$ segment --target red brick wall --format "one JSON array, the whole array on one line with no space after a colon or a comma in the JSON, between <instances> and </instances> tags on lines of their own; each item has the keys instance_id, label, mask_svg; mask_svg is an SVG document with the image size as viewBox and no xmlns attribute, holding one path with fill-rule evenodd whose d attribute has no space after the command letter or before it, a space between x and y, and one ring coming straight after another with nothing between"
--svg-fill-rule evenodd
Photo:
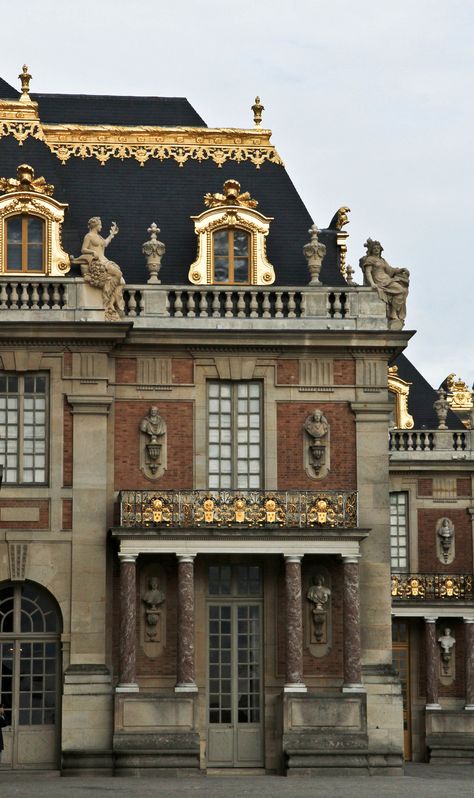
<instances>
[{"instance_id":1,"label":"red brick wall","mask_svg":"<svg viewBox=\"0 0 474 798\"><path fill-rule=\"evenodd\" d=\"M73 418L72 409L64 396L63 411L63 487L71 487L73 484Z\"/></svg>"},{"instance_id":2,"label":"red brick wall","mask_svg":"<svg viewBox=\"0 0 474 798\"><path fill-rule=\"evenodd\" d=\"M464 497L471 497L471 478L457 478L457 496Z\"/></svg>"},{"instance_id":3,"label":"red brick wall","mask_svg":"<svg viewBox=\"0 0 474 798\"><path fill-rule=\"evenodd\" d=\"M308 635L307 625L311 622L307 610L307 600L303 594L304 641L303 660L304 678L318 677L316 676L343 678L343 610L342 603L343 569L342 565L331 558L326 558L324 564L331 576L331 614L332 624L331 647L326 656L315 658L307 645ZM282 564L278 585L278 606L282 610L275 613L277 625L277 675L284 679L286 667L286 627L285 604L285 577L284 564ZM317 561L310 557L305 557L302 568L302 580L305 590L311 574L317 571Z\"/></svg>"},{"instance_id":4,"label":"red brick wall","mask_svg":"<svg viewBox=\"0 0 474 798\"><path fill-rule=\"evenodd\" d=\"M173 384L192 384L194 380L193 359L172 359L172 380Z\"/></svg>"},{"instance_id":5,"label":"red brick wall","mask_svg":"<svg viewBox=\"0 0 474 798\"><path fill-rule=\"evenodd\" d=\"M2 499L0 502L0 508L39 508L39 521L0 521L0 529L49 529L49 499L30 500L16 499Z\"/></svg>"},{"instance_id":6,"label":"red brick wall","mask_svg":"<svg viewBox=\"0 0 474 798\"><path fill-rule=\"evenodd\" d=\"M277 362L277 384L299 384L299 372L298 361L296 360L283 359Z\"/></svg>"},{"instance_id":7,"label":"red brick wall","mask_svg":"<svg viewBox=\"0 0 474 798\"><path fill-rule=\"evenodd\" d=\"M433 480L428 478L419 478L418 481L418 496L424 496L431 497L433 493Z\"/></svg>"},{"instance_id":8,"label":"red brick wall","mask_svg":"<svg viewBox=\"0 0 474 798\"><path fill-rule=\"evenodd\" d=\"M472 571L472 531L471 520L466 509L453 509L452 505L431 509L418 509L418 544L419 572L431 572L450 573ZM440 562L436 555L436 525L438 520L443 517L451 518L455 528L455 560L448 566Z\"/></svg>"},{"instance_id":9,"label":"red brick wall","mask_svg":"<svg viewBox=\"0 0 474 798\"><path fill-rule=\"evenodd\" d=\"M63 372L64 376L72 376L72 352L67 351L63 353Z\"/></svg>"},{"instance_id":10,"label":"red brick wall","mask_svg":"<svg viewBox=\"0 0 474 798\"><path fill-rule=\"evenodd\" d=\"M446 697L465 698L465 644L464 625L462 620L458 619L443 619L443 621L438 621L436 625L436 638L440 637L446 627L450 628L452 635L456 638L456 643L454 648L455 666L455 679L451 685L444 685L438 681L438 691L441 698ZM426 697L426 653L424 631L423 625L420 633L419 682L419 686L420 696Z\"/></svg>"},{"instance_id":11,"label":"red brick wall","mask_svg":"<svg viewBox=\"0 0 474 798\"><path fill-rule=\"evenodd\" d=\"M72 499L63 499L62 504L62 530L72 530L72 512L73 504Z\"/></svg>"},{"instance_id":12,"label":"red brick wall","mask_svg":"<svg viewBox=\"0 0 474 798\"><path fill-rule=\"evenodd\" d=\"M139 443L139 424L148 413L152 401L116 401L115 406L115 490L131 488L144 489L190 489L193 485L193 407L191 402L153 402L158 408L160 414L167 423L167 470L163 476L157 480L148 480L140 470Z\"/></svg>"},{"instance_id":13,"label":"red brick wall","mask_svg":"<svg viewBox=\"0 0 474 798\"><path fill-rule=\"evenodd\" d=\"M356 436L354 416L347 403L311 402L277 402L278 485L279 489L329 489L352 490L357 488L356 471ZM303 431L303 427L306 417L316 409L320 409L326 417L330 426L330 471L326 478L319 480L310 479L304 471L303 447L306 443Z\"/></svg>"},{"instance_id":14,"label":"red brick wall","mask_svg":"<svg viewBox=\"0 0 474 798\"><path fill-rule=\"evenodd\" d=\"M355 360L350 360L334 359L334 385L340 385L355 384L356 379L355 366Z\"/></svg>"},{"instance_id":15,"label":"red brick wall","mask_svg":"<svg viewBox=\"0 0 474 798\"><path fill-rule=\"evenodd\" d=\"M137 363L136 358L117 358L115 362L115 381L118 383L137 383Z\"/></svg>"}]
</instances>

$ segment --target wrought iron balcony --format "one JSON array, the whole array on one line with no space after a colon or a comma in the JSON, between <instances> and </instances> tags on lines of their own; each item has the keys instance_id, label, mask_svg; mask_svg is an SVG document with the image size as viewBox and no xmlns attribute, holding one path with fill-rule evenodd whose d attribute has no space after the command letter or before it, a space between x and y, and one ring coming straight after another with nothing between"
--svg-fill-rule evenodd
<instances>
[{"instance_id":1,"label":"wrought iron balcony","mask_svg":"<svg viewBox=\"0 0 474 798\"><path fill-rule=\"evenodd\" d=\"M439 574L435 573L419 574L402 574L398 573L391 576L391 592L393 600L398 600L414 602L443 601L449 602L474 600L474 575L470 573L466 574Z\"/></svg>"},{"instance_id":2,"label":"wrought iron balcony","mask_svg":"<svg viewBox=\"0 0 474 798\"><path fill-rule=\"evenodd\" d=\"M197 491L128 491L120 492L120 527L125 528L160 528L167 527L182 528L260 528L353 528L357 526L357 493L336 491L311 492L301 491L235 491L217 490Z\"/></svg>"}]
</instances>

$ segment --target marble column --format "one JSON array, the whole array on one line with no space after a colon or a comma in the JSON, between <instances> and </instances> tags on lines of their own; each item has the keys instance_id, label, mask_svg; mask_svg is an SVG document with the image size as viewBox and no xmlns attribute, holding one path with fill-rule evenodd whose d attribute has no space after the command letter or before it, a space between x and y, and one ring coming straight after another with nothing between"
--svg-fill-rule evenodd
<instances>
[{"instance_id":1,"label":"marble column","mask_svg":"<svg viewBox=\"0 0 474 798\"><path fill-rule=\"evenodd\" d=\"M135 692L139 690L136 681L136 556L119 554L120 562L120 681L116 689L120 692Z\"/></svg>"},{"instance_id":2,"label":"marble column","mask_svg":"<svg viewBox=\"0 0 474 798\"><path fill-rule=\"evenodd\" d=\"M303 672L303 612L302 603L301 556L285 556L285 582L286 604L286 681L283 692L306 692L308 688L304 685Z\"/></svg>"},{"instance_id":3,"label":"marble column","mask_svg":"<svg viewBox=\"0 0 474 798\"><path fill-rule=\"evenodd\" d=\"M465 707L466 710L474 710L474 618L464 618L465 642L465 680L466 684Z\"/></svg>"},{"instance_id":4,"label":"marble column","mask_svg":"<svg viewBox=\"0 0 474 798\"><path fill-rule=\"evenodd\" d=\"M175 687L175 692L197 692L197 687L195 683L195 657L194 634L194 556L178 556L178 617L177 640L177 683Z\"/></svg>"},{"instance_id":5,"label":"marble column","mask_svg":"<svg viewBox=\"0 0 474 798\"><path fill-rule=\"evenodd\" d=\"M358 557L343 557L343 659L344 675L343 692L358 692L365 691L362 682L361 659L360 607L359 568Z\"/></svg>"},{"instance_id":6,"label":"marble column","mask_svg":"<svg viewBox=\"0 0 474 798\"><path fill-rule=\"evenodd\" d=\"M426 709L441 709L438 699L438 682L439 660L439 651L437 642L436 625L436 618L425 618L425 646L426 668Z\"/></svg>"}]
</instances>

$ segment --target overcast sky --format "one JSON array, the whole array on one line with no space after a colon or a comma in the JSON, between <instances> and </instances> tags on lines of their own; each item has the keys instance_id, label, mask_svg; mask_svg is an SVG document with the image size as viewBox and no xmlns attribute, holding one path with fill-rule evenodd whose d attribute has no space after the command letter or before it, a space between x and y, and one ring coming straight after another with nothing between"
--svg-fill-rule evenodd
<instances>
[{"instance_id":1,"label":"overcast sky","mask_svg":"<svg viewBox=\"0 0 474 798\"><path fill-rule=\"evenodd\" d=\"M134 0L21 0L0 0L3 33L0 60L2 77L17 87L21 64L27 63L33 76L32 92L186 96L209 126L252 126L251 103L258 92L265 106L264 125L274 130L272 139L315 222L324 228L340 205L351 207L348 259L362 283L358 262L367 236L380 239L389 264L411 269L407 328L418 330L406 353L435 387L452 371L472 384L474 377L474 275L473 239L474 0L397 0L396 4L377 0L260 0L229 2L218 0Z\"/></svg>"}]
</instances>

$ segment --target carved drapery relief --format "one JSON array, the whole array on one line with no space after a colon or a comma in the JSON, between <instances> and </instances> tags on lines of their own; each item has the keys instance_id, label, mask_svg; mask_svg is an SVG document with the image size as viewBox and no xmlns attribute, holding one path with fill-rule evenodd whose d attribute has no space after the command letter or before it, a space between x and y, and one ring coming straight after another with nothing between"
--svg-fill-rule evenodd
<instances>
[{"instance_id":1,"label":"carved drapery relief","mask_svg":"<svg viewBox=\"0 0 474 798\"><path fill-rule=\"evenodd\" d=\"M140 588L140 636L142 648L148 657L155 658L161 655L166 645L166 576L163 568L159 566L149 566L142 574Z\"/></svg>"},{"instance_id":2,"label":"carved drapery relief","mask_svg":"<svg viewBox=\"0 0 474 798\"><path fill-rule=\"evenodd\" d=\"M440 650L440 660L439 677L442 684L449 685L453 683L455 678L455 663L454 648L456 641L455 637L453 636L449 627L447 627L442 630L442 634L438 638L438 642Z\"/></svg>"},{"instance_id":3,"label":"carved drapery relief","mask_svg":"<svg viewBox=\"0 0 474 798\"><path fill-rule=\"evenodd\" d=\"M436 540L437 556L439 561L444 564L449 564L453 562L455 555L455 529L452 522L449 518L445 517L440 519L439 519L436 525Z\"/></svg>"},{"instance_id":4,"label":"carved drapery relief","mask_svg":"<svg viewBox=\"0 0 474 798\"><path fill-rule=\"evenodd\" d=\"M317 409L306 418L304 425L304 466L306 474L313 479L323 479L327 474L330 467L330 430L328 422L321 410Z\"/></svg>"},{"instance_id":5,"label":"carved drapery relief","mask_svg":"<svg viewBox=\"0 0 474 798\"><path fill-rule=\"evenodd\" d=\"M142 419L139 426L140 432L140 469L148 479L153 480L157 479L165 473L167 466L167 427L166 422L160 415L156 406L151 406L147 416Z\"/></svg>"},{"instance_id":6,"label":"carved drapery relief","mask_svg":"<svg viewBox=\"0 0 474 798\"><path fill-rule=\"evenodd\" d=\"M319 567L309 575L305 592L306 602L306 644L313 657L320 658L324 656L330 651L332 643L332 604L331 597L332 593L330 576L326 568Z\"/></svg>"}]
</instances>

